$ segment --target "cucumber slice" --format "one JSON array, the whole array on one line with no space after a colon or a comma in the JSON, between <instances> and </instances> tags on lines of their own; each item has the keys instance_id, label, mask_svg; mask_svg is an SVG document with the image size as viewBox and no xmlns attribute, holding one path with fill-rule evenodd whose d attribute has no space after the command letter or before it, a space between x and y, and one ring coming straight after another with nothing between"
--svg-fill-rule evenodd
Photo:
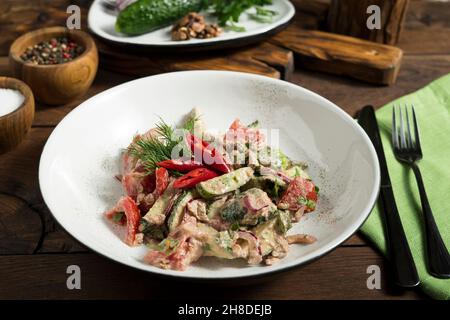
<instances>
[{"instance_id":1,"label":"cucumber slice","mask_svg":"<svg viewBox=\"0 0 450 320\"><path fill-rule=\"evenodd\" d=\"M187 205L195 196L195 191L185 191L178 197L172 209L167 223L169 232L173 231L176 227L178 227L184 217L185 209Z\"/></svg>"},{"instance_id":2,"label":"cucumber slice","mask_svg":"<svg viewBox=\"0 0 450 320\"><path fill-rule=\"evenodd\" d=\"M220 212L227 200L227 197L225 196L223 197L218 199L214 201L208 206L207 211L207 215L209 220L211 220L218 216L220 213Z\"/></svg>"},{"instance_id":3,"label":"cucumber slice","mask_svg":"<svg viewBox=\"0 0 450 320\"><path fill-rule=\"evenodd\" d=\"M205 1L203 0L139 0L130 5L120 12L116 21L116 31L129 35L137 35L144 34L171 24L190 12L197 12L201 10Z\"/></svg>"},{"instance_id":4,"label":"cucumber slice","mask_svg":"<svg viewBox=\"0 0 450 320\"><path fill-rule=\"evenodd\" d=\"M225 259L234 259L232 247L233 245L233 239L228 231L222 231L220 232L213 228L203 223L199 223L198 227L206 236L203 248L204 252L204 256L212 256Z\"/></svg>"},{"instance_id":5,"label":"cucumber slice","mask_svg":"<svg viewBox=\"0 0 450 320\"><path fill-rule=\"evenodd\" d=\"M199 193L202 197L207 199L222 195L236 190L247 183L253 176L254 172L252 168L248 167L244 167L223 175L198 184L197 184L196 188Z\"/></svg>"},{"instance_id":6,"label":"cucumber slice","mask_svg":"<svg viewBox=\"0 0 450 320\"><path fill-rule=\"evenodd\" d=\"M275 236L276 235L275 226L277 222L277 219L272 219L268 221L258 225L252 230L260 241L262 255L265 256L269 255L273 250L276 245L276 241Z\"/></svg>"},{"instance_id":7,"label":"cucumber slice","mask_svg":"<svg viewBox=\"0 0 450 320\"><path fill-rule=\"evenodd\" d=\"M174 199L178 192L178 190L174 189L172 184L170 184L163 193L156 201L147 213L141 220L140 231L144 231L150 225L161 225L164 223L168 208Z\"/></svg>"},{"instance_id":8,"label":"cucumber slice","mask_svg":"<svg viewBox=\"0 0 450 320\"><path fill-rule=\"evenodd\" d=\"M289 177L293 179L297 177L301 177L305 179L310 179L309 175L307 174L301 166L296 165L284 171L285 174Z\"/></svg>"},{"instance_id":9,"label":"cucumber slice","mask_svg":"<svg viewBox=\"0 0 450 320\"><path fill-rule=\"evenodd\" d=\"M269 220L256 226L252 230L256 235L260 241L261 248L263 257L269 255L272 251L280 249L281 245L280 239L284 239L285 232L286 232L290 229L291 225L291 219L290 215L288 211L284 211L278 210L275 216Z\"/></svg>"},{"instance_id":10,"label":"cucumber slice","mask_svg":"<svg viewBox=\"0 0 450 320\"><path fill-rule=\"evenodd\" d=\"M287 211L279 210L276 212L277 216L277 222L276 226L278 229L282 234L286 234L288 230L292 227L291 216L292 215Z\"/></svg>"}]
</instances>

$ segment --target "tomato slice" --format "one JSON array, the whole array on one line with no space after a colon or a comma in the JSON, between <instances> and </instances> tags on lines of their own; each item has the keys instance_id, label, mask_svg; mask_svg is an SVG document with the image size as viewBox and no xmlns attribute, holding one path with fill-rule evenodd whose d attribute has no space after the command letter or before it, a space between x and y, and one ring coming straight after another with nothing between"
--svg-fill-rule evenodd
<instances>
[{"instance_id":1,"label":"tomato slice","mask_svg":"<svg viewBox=\"0 0 450 320\"><path fill-rule=\"evenodd\" d=\"M218 175L215 171L205 168L198 168L180 177L174 181L174 188L179 189L185 189L194 187L194 186L203 181L205 181L213 178L218 176Z\"/></svg>"},{"instance_id":2,"label":"tomato slice","mask_svg":"<svg viewBox=\"0 0 450 320\"><path fill-rule=\"evenodd\" d=\"M187 172L191 171L195 169L204 167L204 165L200 162L198 162L194 160L164 160L166 161L158 162L157 165L159 166L170 170L174 170L182 172Z\"/></svg>"},{"instance_id":3,"label":"tomato slice","mask_svg":"<svg viewBox=\"0 0 450 320\"><path fill-rule=\"evenodd\" d=\"M141 215L139 209L133 199L129 197L123 197L119 202L119 206L122 207L126 217L127 233L125 239L125 243L130 246L135 245L136 234L138 229L139 221L140 223Z\"/></svg>"},{"instance_id":4,"label":"tomato slice","mask_svg":"<svg viewBox=\"0 0 450 320\"><path fill-rule=\"evenodd\" d=\"M245 125L239 120L241 119L235 119L232 124L231 124L229 129L231 130L235 130L243 128L245 128Z\"/></svg>"},{"instance_id":5,"label":"tomato slice","mask_svg":"<svg viewBox=\"0 0 450 320\"><path fill-rule=\"evenodd\" d=\"M155 192L157 196L159 196L164 192L167 187L169 183L169 175L167 169L163 168L159 168L155 170L156 184Z\"/></svg>"},{"instance_id":6,"label":"tomato slice","mask_svg":"<svg viewBox=\"0 0 450 320\"><path fill-rule=\"evenodd\" d=\"M278 204L279 208L288 209L291 211L296 211L303 208L305 212L309 212L314 211L318 199L317 190L314 184L309 180L305 179L301 177L297 177L292 180L287 189L282 196Z\"/></svg>"},{"instance_id":7,"label":"tomato slice","mask_svg":"<svg viewBox=\"0 0 450 320\"><path fill-rule=\"evenodd\" d=\"M227 173L231 172L231 170L225 159L217 150L201 139L189 133L186 136L187 143L195 157L197 161L202 163L223 173Z\"/></svg>"},{"instance_id":8,"label":"tomato slice","mask_svg":"<svg viewBox=\"0 0 450 320\"><path fill-rule=\"evenodd\" d=\"M261 143L265 140L264 136L259 129L249 127L245 125L237 118L230 126L229 130L226 134L226 139L230 142L234 142Z\"/></svg>"}]
</instances>

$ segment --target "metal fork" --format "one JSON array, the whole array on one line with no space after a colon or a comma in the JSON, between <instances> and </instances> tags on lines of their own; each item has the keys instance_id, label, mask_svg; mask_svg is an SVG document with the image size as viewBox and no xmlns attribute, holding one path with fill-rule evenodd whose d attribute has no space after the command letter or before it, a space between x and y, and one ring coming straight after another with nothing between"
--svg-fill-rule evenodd
<instances>
[{"instance_id":1,"label":"metal fork","mask_svg":"<svg viewBox=\"0 0 450 320\"><path fill-rule=\"evenodd\" d=\"M419 190L425 226L427 249L428 267L431 274L440 278L450 278L450 256L445 246L435 222L425 189L421 174L418 166L416 162L423 158L416 116L413 104L410 109L405 105L403 109L399 106L393 106L393 115L392 142L394 149L394 153L397 159L411 167L415 175Z\"/></svg>"}]
</instances>

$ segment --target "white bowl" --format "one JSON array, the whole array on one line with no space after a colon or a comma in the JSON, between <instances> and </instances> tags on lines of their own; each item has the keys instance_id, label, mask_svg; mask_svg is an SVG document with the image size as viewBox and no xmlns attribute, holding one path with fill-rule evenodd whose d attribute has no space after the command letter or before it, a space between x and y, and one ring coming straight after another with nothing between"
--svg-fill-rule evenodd
<instances>
[{"instance_id":1,"label":"white bowl","mask_svg":"<svg viewBox=\"0 0 450 320\"><path fill-rule=\"evenodd\" d=\"M356 232L368 216L377 198L379 187L379 167L375 150L366 134L353 119L333 103L310 91L290 83L261 76L234 72L212 71L190 71L164 74L144 78L126 83L101 93L83 103L64 118L54 130L46 144L41 157L39 172L40 186L45 202L58 222L75 238L93 250L120 263L142 270L170 276L209 279L219 279L257 276L283 270L306 263L324 255L336 247ZM225 130L237 116L247 124L258 118L263 127L280 129L281 148L291 157L297 160L305 160L310 163L309 173L320 188L320 196L317 210L303 218L290 232L308 233L317 237L317 242L309 246L292 245L288 256L273 266L248 266L242 261L227 261L214 258L202 258L185 272L159 269L144 263L142 259L147 250L144 246L132 248L125 245L115 229L104 219L102 213L113 206L122 193L121 187L114 177L119 171L119 154L137 132L144 132L155 124L160 116L168 122L177 123L195 106L200 107L207 127Z\"/></svg>"}]
</instances>

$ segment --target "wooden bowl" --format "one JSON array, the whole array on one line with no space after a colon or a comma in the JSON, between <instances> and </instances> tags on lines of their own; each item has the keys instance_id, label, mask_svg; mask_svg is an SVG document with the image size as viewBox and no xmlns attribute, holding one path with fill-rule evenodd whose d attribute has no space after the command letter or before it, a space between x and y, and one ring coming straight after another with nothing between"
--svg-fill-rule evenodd
<instances>
[{"instance_id":1,"label":"wooden bowl","mask_svg":"<svg viewBox=\"0 0 450 320\"><path fill-rule=\"evenodd\" d=\"M22 80L30 86L36 99L41 102L52 105L64 104L69 102L84 94L90 87L95 77L98 66L98 54L96 45L92 37L83 31L75 30L70 30L63 27L51 27L41 29L27 33L15 40L10 49L9 57L10 67L14 76ZM85 48L85 51L78 57L71 61L65 63L54 65L37 65L24 62L20 57L25 51L27 47L32 46L40 42L49 40L53 37L66 36Z\"/></svg>"},{"instance_id":2,"label":"wooden bowl","mask_svg":"<svg viewBox=\"0 0 450 320\"><path fill-rule=\"evenodd\" d=\"M14 78L0 77L0 88L14 89L20 91L25 98L23 103L19 108L12 112L3 116L0 116L0 155L12 149L21 142L31 127L34 117L35 107L33 94L30 88L23 82Z\"/></svg>"}]
</instances>

